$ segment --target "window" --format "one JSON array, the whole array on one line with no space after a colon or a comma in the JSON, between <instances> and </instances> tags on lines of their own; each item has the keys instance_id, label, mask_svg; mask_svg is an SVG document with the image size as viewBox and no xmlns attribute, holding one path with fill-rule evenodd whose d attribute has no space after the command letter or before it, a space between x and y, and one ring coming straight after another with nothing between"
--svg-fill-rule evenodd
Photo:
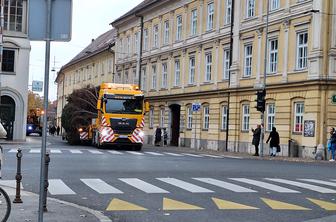
<instances>
[{"instance_id":1,"label":"window","mask_svg":"<svg viewBox=\"0 0 336 222\"><path fill-rule=\"evenodd\" d=\"M141 87L142 90L146 90L146 86L147 88L146 84L147 80L146 73L146 67L144 67L143 69L142 67L141 73L142 71L142 75L140 76L142 76Z\"/></svg>"},{"instance_id":2,"label":"window","mask_svg":"<svg viewBox=\"0 0 336 222\"><path fill-rule=\"evenodd\" d=\"M158 44L159 39L158 35L159 31L159 29L158 25L155 25L153 29L153 46L154 48L158 48L159 42Z\"/></svg>"},{"instance_id":3,"label":"window","mask_svg":"<svg viewBox=\"0 0 336 222\"><path fill-rule=\"evenodd\" d=\"M270 8L271 12L273 10L279 9L280 5L280 0L269 0L270 2Z\"/></svg>"},{"instance_id":4,"label":"window","mask_svg":"<svg viewBox=\"0 0 336 222\"><path fill-rule=\"evenodd\" d=\"M211 75L212 59L212 55L211 53L207 53L205 56L205 65L206 63L205 70L205 80L206 82L210 82L211 80Z\"/></svg>"},{"instance_id":5,"label":"window","mask_svg":"<svg viewBox=\"0 0 336 222\"><path fill-rule=\"evenodd\" d=\"M272 131L272 127L274 127L275 123L275 104L268 104L267 107L267 126L266 130L268 131Z\"/></svg>"},{"instance_id":6,"label":"window","mask_svg":"<svg viewBox=\"0 0 336 222\"><path fill-rule=\"evenodd\" d=\"M129 35L127 38L127 56L130 56L131 50L131 40Z\"/></svg>"},{"instance_id":7,"label":"window","mask_svg":"<svg viewBox=\"0 0 336 222\"><path fill-rule=\"evenodd\" d=\"M113 69L113 61L114 60L110 59L108 61L108 72L111 73L112 73Z\"/></svg>"},{"instance_id":8,"label":"window","mask_svg":"<svg viewBox=\"0 0 336 222\"><path fill-rule=\"evenodd\" d=\"M189 62L189 84L194 84L195 80L195 57L190 57Z\"/></svg>"},{"instance_id":9,"label":"window","mask_svg":"<svg viewBox=\"0 0 336 222\"><path fill-rule=\"evenodd\" d=\"M308 33L306 32L302 32L304 33L298 33L297 36L297 69L303 69L307 68L307 63L308 45Z\"/></svg>"},{"instance_id":10,"label":"window","mask_svg":"<svg viewBox=\"0 0 336 222\"><path fill-rule=\"evenodd\" d=\"M243 108L242 116L243 114L242 118L243 116L242 121L242 131L249 131L249 127L250 113L249 105L243 105L242 110Z\"/></svg>"},{"instance_id":11,"label":"window","mask_svg":"<svg viewBox=\"0 0 336 222\"><path fill-rule=\"evenodd\" d=\"M244 48L244 77L250 77L252 73L252 45L246 45Z\"/></svg>"},{"instance_id":12,"label":"window","mask_svg":"<svg viewBox=\"0 0 336 222\"><path fill-rule=\"evenodd\" d=\"M152 87L150 88L155 89L157 88L157 76L156 69L156 65L153 65L152 68Z\"/></svg>"},{"instance_id":13,"label":"window","mask_svg":"<svg viewBox=\"0 0 336 222\"><path fill-rule=\"evenodd\" d=\"M174 86L179 86L180 84L180 62L178 58L176 61L175 59L175 73Z\"/></svg>"},{"instance_id":14,"label":"window","mask_svg":"<svg viewBox=\"0 0 336 222\"><path fill-rule=\"evenodd\" d=\"M209 110L209 106L204 106L203 111L203 129L208 130L209 128L210 115Z\"/></svg>"},{"instance_id":15,"label":"window","mask_svg":"<svg viewBox=\"0 0 336 222\"><path fill-rule=\"evenodd\" d=\"M303 119L304 107L304 103L302 102L296 102L298 103L294 103L294 132L298 133L302 133L303 129Z\"/></svg>"},{"instance_id":16,"label":"window","mask_svg":"<svg viewBox=\"0 0 336 222\"><path fill-rule=\"evenodd\" d=\"M207 9L207 31L211 30L213 29L214 17L214 3L212 2L208 4Z\"/></svg>"},{"instance_id":17,"label":"window","mask_svg":"<svg viewBox=\"0 0 336 222\"><path fill-rule=\"evenodd\" d=\"M231 22L232 5L232 0L226 0L225 16L225 24L230 24Z\"/></svg>"},{"instance_id":18,"label":"window","mask_svg":"<svg viewBox=\"0 0 336 222\"><path fill-rule=\"evenodd\" d=\"M23 12L23 1L21 0L10 0L12 1L7 0L5 1L4 2L4 29L7 30L21 32L23 27L22 28L23 16L22 18Z\"/></svg>"},{"instance_id":19,"label":"window","mask_svg":"<svg viewBox=\"0 0 336 222\"><path fill-rule=\"evenodd\" d=\"M149 117L149 128L153 128L154 122L154 108L152 107L150 108Z\"/></svg>"},{"instance_id":20,"label":"window","mask_svg":"<svg viewBox=\"0 0 336 222\"><path fill-rule=\"evenodd\" d=\"M273 40L269 40L269 60L268 58L269 64L268 68L269 73L275 73L277 72L278 58L278 40L276 39L271 39Z\"/></svg>"},{"instance_id":21,"label":"window","mask_svg":"<svg viewBox=\"0 0 336 222\"><path fill-rule=\"evenodd\" d=\"M136 69L133 69L133 84L138 84L138 80L137 76Z\"/></svg>"},{"instance_id":22,"label":"window","mask_svg":"<svg viewBox=\"0 0 336 222\"><path fill-rule=\"evenodd\" d=\"M15 50L9 49L3 49L3 53L2 70L4 72L15 72Z\"/></svg>"},{"instance_id":23,"label":"window","mask_svg":"<svg viewBox=\"0 0 336 222\"><path fill-rule=\"evenodd\" d=\"M127 84L129 83L129 72L127 71L125 71L124 79L124 83Z\"/></svg>"},{"instance_id":24,"label":"window","mask_svg":"<svg viewBox=\"0 0 336 222\"><path fill-rule=\"evenodd\" d=\"M169 44L169 22L168 20L164 22L164 36L163 40L164 44L165 45Z\"/></svg>"},{"instance_id":25,"label":"window","mask_svg":"<svg viewBox=\"0 0 336 222\"><path fill-rule=\"evenodd\" d=\"M224 50L224 54L223 59L224 59L223 64L223 79L228 80L229 78L230 62L230 50L226 50L228 49Z\"/></svg>"},{"instance_id":26,"label":"window","mask_svg":"<svg viewBox=\"0 0 336 222\"><path fill-rule=\"evenodd\" d=\"M165 120L164 122L165 118L165 110L166 109L162 108L160 110L160 127L164 127L164 126Z\"/></svg>"},{"instance_id":27,"label":"window","mask_svg":"<svg viewBox=\"0 0 336 222\"><path fill-rule=\"evenodd\" d=\"M227 128L227 119L228 107L224 105L221 108L221 128L222 130L226 130Z\"/></svg>"},{"instance_id":28,"label":"window","mask_svg":"<svg viewBox=\"0 0 336 222\"><path fill-rule=\"evenodd\" d=\"M191 11L191 36L193 36L197 34L197 10L195 9Z\"/></svg>"},{"instance_id":29,"label":"window","mask_svg":"<svg viewBox=\"0 0 336 222\"><path fill-rule=\"evenodd\" d=\"M178 41L182 39L182 17L180 14L178 17L177 15L176 22L177 24L176 29L177 27L176 34L176 41Z\"/></svg>"},{"instance_id":30,"label":"window","mask_svg":"<svg viewBox=\"0 0 336 222\"><path fill-rule=\"evenodd\" d=\"M192 123L193 119L192 116L193 112L191 106L188 106L187 109L187 129L192 129Z\"/></svg>"},{"instance_id":31,"label":"window","mask_svg":"<svg viewBox=\"0 0 336 222\"><path fill-rule=\"evenodd\" d=\"M167 72L167 63L163 63L162 66L162 88L167 88L168 73Z\"/></svg>"},{"instance_id":32,"label":"window","mask_svg":"<svg viewBox=\"0 0 336 222\"><path fill-rule=\"evenodd\" d=\"M101 69L100 72L101 70L101 75L104 75L105 73L105 61L102 61L101 64Z\"/></svg>"},{"instance_id":33,"label":"window","mask_svg":"<svg viewBox=\"0 0 336 222\"><path fill-rule=\"evenodd\" d=\"M246 0L246 18L249 18L254 16L255 10L255 0Z\"/></svg>"},{"instance_id":34,"label":"window","mask_svg":"<svg viewBox=\"0 0 336 222\"><path fill-rule=\"evenodd\" d=\"M138 53L139 41L139 32L136 32L134 36L134 41L135 39L134 44L134 53L137 54Z\"/></svg>"},{"instance_id":35,"label":"window","mask_svg":"<svg viewBox=\"0 0 336 222\"><path fill-rule=\"evenodd\" d=\"M143 44L143 49L146 51L148 48L148 29L144 29L144 37L143 35L144 40L142 41L144 41Z\"/></svg>"}]
</instances>

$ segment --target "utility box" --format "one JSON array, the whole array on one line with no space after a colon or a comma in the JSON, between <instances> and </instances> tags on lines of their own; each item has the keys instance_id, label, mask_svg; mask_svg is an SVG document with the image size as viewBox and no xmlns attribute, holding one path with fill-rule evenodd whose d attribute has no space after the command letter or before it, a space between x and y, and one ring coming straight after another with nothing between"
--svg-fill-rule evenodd
<instances>
[{"instance_id":1,"label":"utility box","mask_svg":"<svg viewBox=\"0 0 336 222\"><path fill-rule=\"evenodd\" d=\"M288 156L291 157L299 157L299 147L296 141L292 139L288 140Z\"/></svg>"}]
</instances>

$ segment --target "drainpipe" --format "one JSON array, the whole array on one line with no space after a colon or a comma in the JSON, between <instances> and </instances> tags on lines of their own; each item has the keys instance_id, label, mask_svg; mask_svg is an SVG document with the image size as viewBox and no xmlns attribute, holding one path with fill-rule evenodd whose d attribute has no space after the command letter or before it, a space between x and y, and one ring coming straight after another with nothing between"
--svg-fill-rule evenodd
<instances>
[{"instance_id":1,"label":"drainpipe","mask_svg":"<svg viewBox=\"0 0 336 222\"><path fill-rule=\"evenodd\" d=\"M144 19L142 15L134 15L139 18L140 18L140 39L138 49L137 66L137 74L139 79L138 80L138 84L141 90L142 87L141 86L141 67L142 55L143 39L143 35L144 23L143 21Z\"/></svg>"}]
</instances>

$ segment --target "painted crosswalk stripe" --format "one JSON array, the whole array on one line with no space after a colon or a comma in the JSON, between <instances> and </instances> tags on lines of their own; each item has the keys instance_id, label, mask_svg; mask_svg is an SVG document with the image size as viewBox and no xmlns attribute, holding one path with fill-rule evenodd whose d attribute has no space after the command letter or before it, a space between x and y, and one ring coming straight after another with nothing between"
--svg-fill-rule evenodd
<instances>
[{"instance_id":1,"label":"painted crosswalk stripe","mask_svg":"<svg viewBox=\"0 0 336 222\"><path fill-rule=\"evenodd\" d=\"M62 180L58 179L50 179L48 180L49 184L48 190L50 194L55 195L71 195L76 194L72 189L65 184Z\"/></svg>"},{"instance_id":2,"label":"painted crosswalk stripe","mask_svg":"<svg viewBox=\"0 0 336 222\"><path fill-rule=\"evenodd\" d=\"M52 149L51 148L50 153L59 154L63 153L62 152L61 150L57 149Z\"/></svg>"},{"instance_id":3,"label":"painted crosswalk stripe","mask_svg":"<svg viewBox=\"0 0 336 222\"><path fill-rule=\"evenodd\" d=\"M31 153L40 153L42 151L39 149L32 149L28 152Z\"/></svg>"},{"instance_id":4,"label":"painted crosswalk stripe","mask_svg":"<svg viewBox=\"0 0 336 222\"><path fill-rule=\"evenodd\" d=\"M260 181L250 179L242 178L230 178L228 179L238 181L240 182L249 184L266 189L281 193L301 193L298 191L294 190L283 187L276 185Z\"/></svg>"},{"instance_id":5,"label":"painted crosswalk stripe","mask_svg":"<svg viewBox=\"0 0 336 222\"><path fill-rule=\"evenodd\" d=\"M157 156L162 156L165 155L160 153L154 152L146 152L144 153L149 154Z\"/></svg>"},{"instance_id":6,"label":"painted crosswalk stripe","mask_svg":"<svg viewBox=\"0 0 336 222\"><path fill-rule=\"evenodd\" d=\"M214 192L214 191L198 186L181 180L173 178L155 178L161 181L172 185L188 191L194 193L210 193Z\"/></svg>"},{"instance_id":7,"label":"painted crosswalk stripe","mask_svg":"<svg viewBox=\"0 0 336 222\"><path fill-rule=\"evenodd\" d=\"M113 150L109 150L111 151L107 151L112 154L122 155L124 153Z\"/></svg>"},{"instance_id":8,"label":"painted crosswalk stripe","mask_svg":"<svg viewBox=\"0 0 336 222\"><path fill-rule=\"evenodd\" d=\"M74 149L70 150L71 153L76 154L82 154L83 152L79 150L72 150Z\"/></svg>"},{"instance_id":9,"label":"painted crosswalk stripe","mask_svg":"<svg viewBox=\"0 0 336 222\"><path fill-rule=\"evenodd\" d=\"M11 149L7 152L10 153L17 153L17 149Z\"/></svg>"},{"instance_id":10,"label":"painted crosswalk stripe","mask_svg":"<svg viewBox=\"0 0 336 222\"><path fill-rule=\"evenodd\" d=\"M148 183L142 180L135 178L120 178L118 179L142 191L146 193L169 193L169 192L165 190L154 185Z\"/></svg>"},{"instance_id":11,"label":"painted crosswalk stripe","mask_svg":"<svg viewBox=\"0 0 336 222\"><path fill-rule=\"evenodd\" d=\"M300 179L298 180L309 182L320 184L326 185L334 187L336 187L336 183L332 182L326 181L315 179Z\"/></svg>"},{"instance_id":12,"label":"painted crosswalk stripe","mask_svg":"<svg viewBox=\"0 0 336 222\"><path fill-rule=\"evenodd\" d=\"M226 158L235 159L245 159L243 157L235 156L226 155L222 155L222 157Z\"/></svg>"},{"instance_id":13,"label":"painted crosswalk stripe","mask_svg":"<svg viewBox=\"0 0 336 222\"><path fill-rule=\"evenodd\" d=\"M194 154L186 153L181 153L184 155L194 157L202 157L204 156Z\"/></svg>"},{"instance_id":14,"label":"painted crosswalk stripe","mask_svg":"<svg viewBox=\"0 0 336 222\"><path fill-rule=\"evenodd\" d=\"M100 194L122 194L123 192L116 188L108 184L107 183L100 179L80 179L82 182L91 188L96 191Z\"/></svg>"},{"instance_id":15,"label":"painted crosswalk stripe","mask_svg":"<svg viewBox=\"0 0 336 222\"><path fill-rule=\"evenodd\" d=\"M135 155L145 155L143 153L132 151L126 151L127 153Z\"/></svg>"},{"instance_id":16,"label":"painted crosswalk stripe","mask_svg":"<svg viewBox=\"0 0 336 222\"><path fill-rule=\"evenodd\" d=\"M235 192L248 193L257 192L257 191L240 186L235 184L226 182L219 180L211 178L193 178L193 179L206 183L223 188Z\"/></svg>"},{"instance_id":17,"label":"painted crosswalk stripe","mask_svg":"<svg viewBox=\"0 0 336 222\"><path fill-rule=\"evenodd\" d=\"M173 156L179 156L179 157L183 156L183 155L175 153L165 152L164 151L165 154Z\"/></svg>"},{"instance_id":18,"label":"painted crosswalk stripe","mask_svg":"<svg viewBox=\"0 0 336 222\"><path fill-rule=\"evenodd\" d=\"M334 190L319 186L309 184L293 181L284 179L266 178L265 179L272 181L286 184L296 186L298 187L307 189L315 191L321 193L336 193L336 190Z\"/></svg>"},{"instance_id":19,"label":"painted crosswalk stripe","mask_svg":"<svg viewBox=\"0 0 336 222\"><path fill-rule=\"evenodd\" d=\"M88 150L90 153L95 154L103 154L103 152L95 150Z\"/></svg>"},{"instance_id":20,"label":"painted crosswalk stripe","mask_svg":"<svg viewBox=\"0 0 336 222\"><path fill-rule=\"evenodd\" d=\"M221 156L219 156L207 154L202 154L202 156L214 158L224 158Z\"/></svg>"}]
</instances>

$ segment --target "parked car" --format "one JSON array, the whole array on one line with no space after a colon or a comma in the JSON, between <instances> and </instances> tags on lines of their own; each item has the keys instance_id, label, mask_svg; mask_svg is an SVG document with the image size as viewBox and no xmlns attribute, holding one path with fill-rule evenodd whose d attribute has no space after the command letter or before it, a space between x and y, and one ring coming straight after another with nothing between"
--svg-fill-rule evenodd
<instances>
[{"instance_id":1,"label":"parked car","mask_svg":"<svg viewBox=\"0 0 336 222\"><path fill-rule=\"evenodd\" d=\"M35 134L39 134L37 135L42 136L42 128L40 126L33 124L27 124L26 131L26 136L28 136L34 133Z\"/></svg>"}]
</instances>

